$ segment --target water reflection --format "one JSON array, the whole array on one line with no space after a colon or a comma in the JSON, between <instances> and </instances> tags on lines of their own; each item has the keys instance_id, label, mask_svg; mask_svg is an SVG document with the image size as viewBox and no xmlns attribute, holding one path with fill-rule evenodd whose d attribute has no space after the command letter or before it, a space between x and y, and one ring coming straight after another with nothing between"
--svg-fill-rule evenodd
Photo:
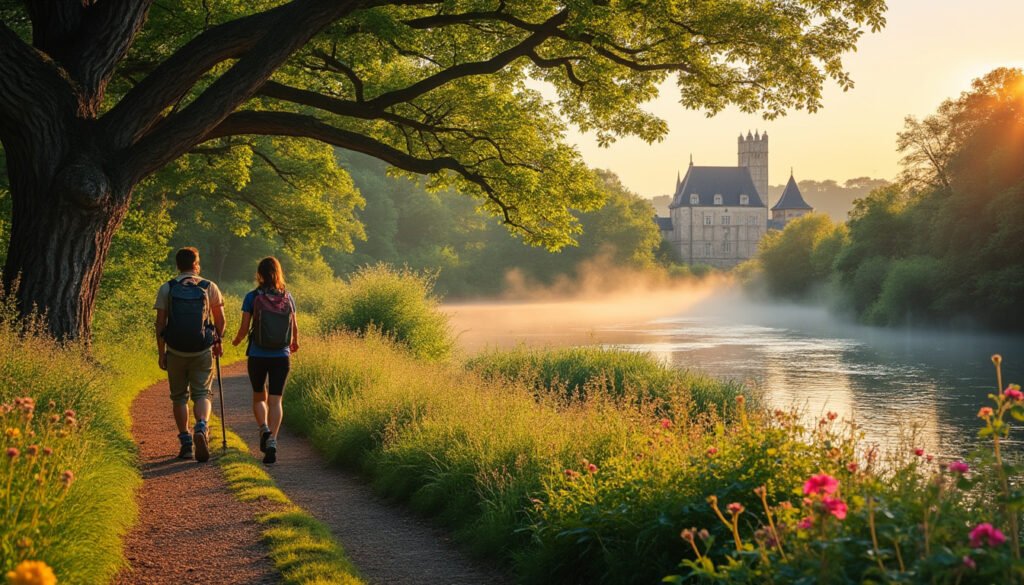
<instances>
[{"instance_id":1,"label":"water reflection","mask_svg":"<svg viewBox=\"0 0 1024 585\"><path fill-rule=\"evenodd\" d=\"M1004 355L1005 381L1024 381L1024 340L1021 336L873 328L844 323L821 308L754 304L734 296L712 295L710 299L694 303L671 316L653 316L658 307L631 299L646 311L631 318L628 312L605 310L598 306L579 307L577 303L557 303L450 307L463 346L473 351L485 346L534 345L602 345L647 352L674 366L699 369L717 377L741 380L762 388L772 407L799 407L815 418L830 410L854 419L875 439L891 445L901 425L916 424L922 428L921 445L945 455L961 452L972 442L978 428L977 412L997 386L990 357L994 352Z\"/></svg>"}]
</instances>

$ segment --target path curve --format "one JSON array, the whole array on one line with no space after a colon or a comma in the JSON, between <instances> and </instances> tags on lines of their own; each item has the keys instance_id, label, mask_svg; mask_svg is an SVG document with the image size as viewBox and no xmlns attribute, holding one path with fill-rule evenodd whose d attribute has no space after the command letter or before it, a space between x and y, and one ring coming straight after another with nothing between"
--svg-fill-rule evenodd
<instances>
[{"instance_id":1,"label":"path curve","mask_svg":"<svg viewBox=\"0 0 1024 585\"><path fill-rule=\"evenodd\" d=\"M277 484L295 503L329 526L363 577L374 585L500 585L513 582L507 576L474 562L458 549L447 534L406 510L377 497L368 484L351 472L329 466L308 440L282 428L279 437L278 462L267 468ZM224 370L224 389L228 426L245 439L254 455L258 455L258 433L251 411L251 387L242 364ZM286 389L283 407L288 408L288 398Z\"/></svg>"},{"instance_id":2,"label":"path curve","mask_svg":"<svg viewBox=\"0 0 1024 585\"><path fill-rule=\"evenodd\" d=\"M143 482L137 498L139 509L139 520L125 539L124 550L131 566L122 571L113 582L119 585L179 585L183 583L207 583L253 585L278 583L280 578L268 557L268 550L261 540L261 531L254 517L266 507L259 502L245 503L238 500L227 487L219 467L212 458L206 464L176 459L178 448L177 432L172 415L168 384L164 381L144 390L134 401L131 408L132 434L138 445ZM211 437L211 451L217 456L220 439Z\"/></svg>"}]
</instances>

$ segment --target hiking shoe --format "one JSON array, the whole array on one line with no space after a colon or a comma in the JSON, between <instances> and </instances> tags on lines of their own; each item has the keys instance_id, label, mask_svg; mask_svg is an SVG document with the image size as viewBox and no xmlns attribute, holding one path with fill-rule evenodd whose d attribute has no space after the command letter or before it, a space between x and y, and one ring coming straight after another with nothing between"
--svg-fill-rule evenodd
<instances>
[{"instance_id":1,"label":"hiking shoe","mask_svg":"<svg viewBox=\"0 0 1024 585\"><path fill-rule=\"evenodd\" d=\"M267 444L268 440L272 435L270 431L261 431L260 442L260 451L266 454L267 448Z\"/></svg>"},{"instance_id":2,"label":"hiking shoe","mask_svg":"<svg viewBox=\"0 0 1024 585\"><path fill-rule=\"evenodd\" d=\"M197 424L194 431L193 438L195 445L195 457L198 462L205 462L209 460L210 454L208 442L208 429L205 424Z\"/></svg>"},{"instance_id":3,"label":"hiking shoe","mask_svg":"<svg viewBox=\"0 0 1024 585\"><path fill-rule=\"evenodd\" d=\"M272 439L269 439L266 446L265 453L263 460L263 464L272 464L276 462L276 440Z\"/></svg>"},{"instance_id":4,"label":"hiking shoe","mask_svg":"<svg viewBox=\"0 0 1024 585\"><path fill-rule=\"evenodd\" d=\"M193 442L191 434L185 432L178 435L180 446L180 450L178 456L179 459L189 460L193 459Z\"/></svg>"}]
</instances>

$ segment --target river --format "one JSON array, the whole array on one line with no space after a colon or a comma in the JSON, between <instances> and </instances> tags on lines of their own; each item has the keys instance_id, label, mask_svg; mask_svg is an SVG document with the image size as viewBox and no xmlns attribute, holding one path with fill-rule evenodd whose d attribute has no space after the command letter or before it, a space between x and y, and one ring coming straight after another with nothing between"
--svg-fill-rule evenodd
<instances>
[{"instance_id":1,"label":"river","mask_svg":"<svg viewBox=\"0 0 1024 585\"><path fill-rule=\"evenodd\" d=\"M799 407L812 419L832 410L858 422L873 440L893 446L901 429L913 423L921 428L918 444L940 455L951 456L969 449L979 427L978 409L989 403L986 396L997 388L991 354L998 353L1004 357L1004 382L1024 382L1024 336L866 327L842 321L820 307L753 303L728 289L717 287L651 294L641 293L600 300L445 305L465 352L524 344L535 346L600 345L650 353L671 366L701 370L719 378L741 380L761 390L772 408Z\"/></svg>"}]
</instances>

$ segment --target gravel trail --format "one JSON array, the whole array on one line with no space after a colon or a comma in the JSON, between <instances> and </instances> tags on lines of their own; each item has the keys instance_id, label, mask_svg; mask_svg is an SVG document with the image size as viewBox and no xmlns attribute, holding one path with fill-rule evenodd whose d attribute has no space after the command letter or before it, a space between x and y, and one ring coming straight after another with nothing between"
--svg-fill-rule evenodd
<instances>
[{"instance_id":1,"label":"gravel trail","mask_svg":"<svg viewBox=\"0 0 1024 585\"><path fill-rule=\"evenodd\" d=\"M125 540L125 552L131 566L120 573L114 582L119 585L206 583L252 585L278 583L279 577L267 555L268 551L261 541L261 530L253 517L267 508L265 504L240 502L227 487L219 467L213 459L219 452L220 438L211 437L211 461L204 463L176 459L179 445L171 410L168 385L165 380L143 391L131 405L132 433L138 445L143 482L138 499L140 518Z\"/></svg>"},{"instance_id":2,"label":"gravel trail","mask_svg":"<svg viewBox=\"0 0 1024 585\"><path fill-rule=\"evenodd\" d=\"M513 582L508 576L470 560L457 548L448 535L409 511L376 496L368 484L351 472L329 466L306 439L282 428L279 438L278 463L267 467L277 484L291 500L328 525L364 578L375 585L501 585ZM258 455L258 434L251 410L251 388L242 363L224 371L224 389L228 425L248 443L254 455ZM286 387L283 408L288 409L288 391Z\"/></svg>"}]
</instances>

